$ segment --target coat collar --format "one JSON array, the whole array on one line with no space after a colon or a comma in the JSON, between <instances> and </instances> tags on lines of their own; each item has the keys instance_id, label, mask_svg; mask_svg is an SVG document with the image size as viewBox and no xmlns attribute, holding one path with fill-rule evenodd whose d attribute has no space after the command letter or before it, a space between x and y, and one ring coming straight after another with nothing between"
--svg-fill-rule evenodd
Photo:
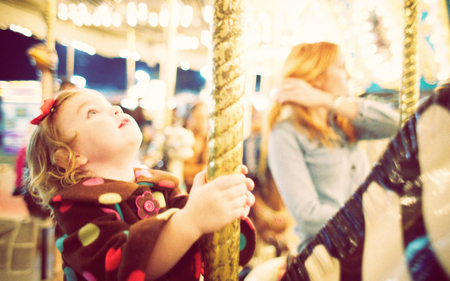
<instances>
[{"instance_id":1,"label":"coat collar","mask_svg":"<svg viewBox=\"0 0 450 281\"><path fill-rule=\"evenodd\" d=\"M128 199L137 188L141 185L146 185L151 187L156 186L171 188L178 186L179 180L172 175L163 171L137 168L133 171L135 172L136 182L129 182L100 178L87 178L76 184L70 187L63 188L57 195L52 198L51 202L56 203L56 202L65 201L89 203L94 204L113 204L120 203Z\"/></svg>"}]
</instances>

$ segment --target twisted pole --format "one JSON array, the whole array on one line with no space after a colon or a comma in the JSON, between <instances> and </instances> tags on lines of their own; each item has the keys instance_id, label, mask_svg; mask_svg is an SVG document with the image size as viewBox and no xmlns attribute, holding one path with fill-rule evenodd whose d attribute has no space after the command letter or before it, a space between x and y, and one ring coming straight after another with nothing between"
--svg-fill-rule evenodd
<instances>
[{"instance_id":1,"label":"twisted pole","mask_svg":"<svg viewBox=\"0 0 450 281\"><path fill-rule=\"evenodd\" d=\"M208 164L207 173L208 181L223 175L241 172L243 131L243 117L244 113L243 100L245 85L245 69L243 33L244 27L244 0L216 0L214 4L213 35L213 51L212 55L213 61L213 71L208 142ZM238 280L239 266L239 253L240 221L236 221L213 233L208 234L203 237L202 249L205 262L205 272L204 276L206 281L231 280Z\"/></svg>"},{"instance_id":2,"label":"twisted pole","mask_svg":"<svg viewBox=\"0 0 450 281\"><path fill-rule=\"evenodd\" d=\"M401 92L399 98L399 105L401 116L401 125L403 125L412 113L414 113L416 109L420 94L420 74L417 63L418 59L418 40L417 38L419 18L418 4L419 0L405 0L404 5L404 20L405 24L404 31L403 69L401 88Z\"/></svg>"}]
</instances>

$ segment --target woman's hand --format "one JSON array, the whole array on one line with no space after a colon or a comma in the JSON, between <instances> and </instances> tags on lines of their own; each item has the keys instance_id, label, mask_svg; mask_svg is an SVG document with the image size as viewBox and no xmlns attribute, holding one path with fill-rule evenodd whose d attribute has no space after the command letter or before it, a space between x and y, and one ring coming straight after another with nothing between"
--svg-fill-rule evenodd
<instances>
[{"instance_id":1,"label":"woman's hand","mask_svg":"<svg viewBox=\"0 0 450 281\"><path fill-rule=\"evenodd\" d=\"M184 210L189 216L192 222L203 234L215 231L239 218L244 218L248 215L250 208L254 203L255 199L253 195L250 191L254 188L254 183L250 178L246 178L243 174L234 174L221 176L207 183L206 180L206 171L202 171L196 175L189 198Z\"/></svg>"},{"instance_id":2,"label":"woman's hand","mask_svg":"<svg viewBox=\"0 0 450 281\"><path fill-rule=\"evenodd\" d=\"M306 107L313 108L324 108L335 113L351 120L356 119L358 110L357 104L353 99L345 97L338 99L330 93L325 92L319 89L315 88L310 84L301 79L295 78L286 78L281 81L279 92L277 94L277 101L281 104L292 103Z\"/></svg>"},{"instance_id":3,"label":"woman's hand","mask_svg":"<svg viewBox=\"0 0 450 281\"><path fill-rule=\"evenodd\" d=\"M277 101L282 104L287 103L293 103L307 107L326 107L327 109L331 109L333 105L333 98L331 94L322 91L314 87L302 79L294 78L284 78L281 82L277 96Z\"/></svg>"}]
</instances>

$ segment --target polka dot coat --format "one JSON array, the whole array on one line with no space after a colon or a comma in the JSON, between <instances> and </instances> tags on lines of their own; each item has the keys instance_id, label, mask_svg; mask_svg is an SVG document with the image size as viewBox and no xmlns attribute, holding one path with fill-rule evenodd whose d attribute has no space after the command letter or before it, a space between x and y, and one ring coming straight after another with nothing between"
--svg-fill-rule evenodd
<instances>
[{"instance_id":1,"label":"polka dot coat","mask_svg":"<svg viewBox=\"0 0 450 281\"><path fill-rule=\"evenodd\" d=\"M135 169L136 183L125 182L99 178L89 178L73 186L64 189L51 200L50 204L54 211L56 223L55 232L56 246L62 255L63 261L64 280L70 281L81 280L95 281L108 280L144 281L146 268L150 254L155 245L158 235L170 217L187 203L188 196L180 192L178 179L168 173L156 170ZM173 268L159 280L199 280L202 269L199 249L199 245L195 243ZM253 254L254 248L255 232L251 223L241 223L241 233L241 242L243 238L247 246L241 248L241 265L247 263Z\"/></svg>"}]
</instances>

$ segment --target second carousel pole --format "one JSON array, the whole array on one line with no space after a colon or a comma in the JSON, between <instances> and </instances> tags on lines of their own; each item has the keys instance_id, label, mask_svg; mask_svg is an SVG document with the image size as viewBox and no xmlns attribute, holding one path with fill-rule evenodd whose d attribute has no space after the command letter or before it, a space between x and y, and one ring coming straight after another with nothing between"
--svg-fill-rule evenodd
<instances>
[{"instance_id":1,"label":"second carousel pole","mask_svg":"<svg viewBox=\"0 0 450 281\"><path fill-rule=\"evenodd\" d=\"M46 47L49 53L55 53L55 36L54 34L55 30L57 2L56 0L47 0L47 8L45 13L45 17L47 25ZM41 84L42 82L42 100L48 99L53 97L54 89L54 78L53 71L45 68L46 69L42 69Z\"/></svg>"},{"instance_id":2,"label":"second carousel pole","mask_svg":"<svg viewBox=\"0 0 450 281\"><path fill-rule=\"evenodd\" d=\"M404 0L404 39L403 62L403 70L401 86L401 92L399 98L399 105L401 116L401 125L403 125L409 117L416 109L420 94L420 73L418 70L418 40L417 38L419 17L418 0Z\"/></svg>"},{"instance_id":3,"label":"second carousel pole","mask_svg":"<svg viewBox=\"0 0 450 281\"><path fill-rule=\"evenodd\" d=\"M216 0L214 4L213 35L213 72L208 141L208 182L222 175L242 172L242 165L243 117L244 113L243 98L245 90L244 29L245 0ZM238 280L239 268L239 253L240 221L236 221L213 233L203 236L202 250L205 263L205 281Z\"/></svg>"}]
</instances>

